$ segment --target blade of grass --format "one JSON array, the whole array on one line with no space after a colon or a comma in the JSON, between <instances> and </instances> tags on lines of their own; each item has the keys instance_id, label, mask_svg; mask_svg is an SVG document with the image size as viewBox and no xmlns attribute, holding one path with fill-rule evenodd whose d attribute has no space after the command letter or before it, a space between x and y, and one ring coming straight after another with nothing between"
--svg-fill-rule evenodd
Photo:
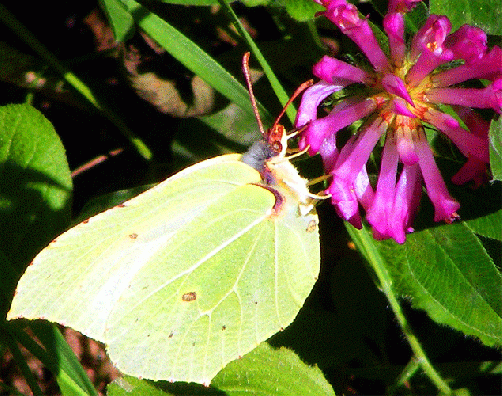
<instances>
[{"instance_id":1,"label":"blade of grass","mask_svg":"<svg viewBox=\"0 0 502 396\"><path fill-rule=\"evenodd\" d=\"M241 84L225 69L215 60L204 51L196 44L164 20L134 0L116 0L132 15L135 22L153 39L185 66L200 77L210 85L249 114L253 114L247 89ZM265 120L270 122L271 117L267 110L260 104L258 103L259 112L264 115Z\"/></svg>"},{"instance_id":2,"label":"blade of grass","mask_svg":"<svg viewBox=\"0 0 502 396\"><path fill-rule=\"evenodd\" d=\"M61 388L68 388L73 389L77 387L78 394L82 394L97 395L95 388L73 351L64 338L57 326L51 323L36 322L31 325L31 329L44 346L51 356L56 356L59 363L60 375L58 382Z\"/></svg>"},{"instance_id":3,"label":"blade of grass","mask_svg":"<svg viewBox=\"0 0 502 396\"><path fill-rule=\"evenodd\" d=\"M152 158L152 153L145 143L131 131L118 115L110 109L97 98L89 87L73 73L59 61L59 59L50 52L22 23L0 3L0 20L8 26L13 31L39 55L44 61L61 74L64 78L73 88L87 99L93 106L104 114L117 128L142 157L148 160Z\"/></svg>"},{"instance_id":4,"label":"blade of grass","mask_svg":"<svg viewBox=\"0 0 502 396\"><path fill-rule=\"evenodd\" d=\"M4 323L0 331L2 335L1 340L6 344L26 381L31 390L35 396L43 396L43 393L36 380L31 370L27 364L26 360L22 354L17 344L15 337L12 336L11 332L6 330L8 324Z\"/></svg>"},{"instance_id":5,"label":"blade of grass","mask_svg":"<svg viewBox=\"0 0 502 396\"><path fill-rule=\"evenodd\" d=\"M56 325L45 322L34 322L30 325L32 330L45 348L43 348L28 335L24 330L17 326L11 326L9 329L10 334L48 368L55 376L58 384L65 395L86 396L97 396L96 390L73 352L64 339Z\"/></svg>"},{"instance_id":6,"label":"blade of grass","mask_svg":"<svg viewBox=\"0 0 502 396\"><path fill-rule=\"evenodd\" d=\"M225 8L230 15L237 30L247 43L266 75L274 91L282 106L285 106L289 99L289 97L258 47L249 34L245 29L227 0L218 0L221 6ZM286 110L286 114L293 125L296 117L296 108L291 104Z\"/></svg>"}]
</instances>

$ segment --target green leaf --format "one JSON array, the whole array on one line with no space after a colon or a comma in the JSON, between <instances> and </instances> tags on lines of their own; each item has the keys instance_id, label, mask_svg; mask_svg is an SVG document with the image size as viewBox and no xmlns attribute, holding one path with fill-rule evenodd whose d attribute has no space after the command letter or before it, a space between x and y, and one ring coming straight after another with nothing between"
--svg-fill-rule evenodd
<instances>
[{"instance_id":1,"label":"green leaf","mask_svg":"<svg viewBox=\"0 0 502 396\"><path fill-rule=\"evenodd\" d=\"M404 244L400 245L392 241L375 241L368 236L365 230L347 229L371 266L377 272L386 274L378 279L389 279L390 283L377 285L392 299L397 294L410 300L415 308L424 309L432 319L439 323L448 325L468 335L476 336L487 345L502 345L502 275L474 233L464 223L460 223L427 229L410 234Z\"/></svg>"},{"instance_id":2,"label":"green leaf","mask_svg":"<svg viewBox=\"0 0 502 396\"><path fill-rule=\"evenodd\" d=\"M271 0L243 0L243 3L248 7L253 7L263 5L270 3Z\"/></svg>"},{"instance_id":3,"label":"green leaf","mask_svg":"<svg viewBox=\"0 0 502 396\"><path fill-rule=\"evenodd\" d=\"M248 7L252 7L271 4L274 6L280 6L285 7L290 16L298 21L303 22L314 18L316 12L323 10L323 7L312 0L280 0L276 1L266 0L241 0ZM189 5L200 6L205 6L214 4L218 4L218 0L163 0L164 3Z\"/></svg>"},{"instance_id":4,"label":"green leaf","mask_svg":"<svg viewBox=\"0 0 502 396\"><path fill-rule=\"evenodd\" d=\"M114 33L114 37L116 41L124 41L129 38L133 34L134 30L134 21L132 16L120 4L118 0L99 0L100 5L105 12L109 20Z\"/></svg>"},{"instance_id":5,"label":"green leaf","mask_svg":"<svg viewBox=\"0 0 502 396\"><path fill-rule=\"evenodd\" d=\"M178 4L186 5L203 6L207 5L218 4L218 0L162 0L163 3ZM246 6L250 7L262 5L269 4L271 0L244 0L242 1Z\"/></svg>"},{"instance_id":6,"label":"green leaf","mask_svg":"<svg viewBox=\"0 0 502 396\"><path fill-rule=\"evenodd\" d=\"M498 240L502 240L502 231L501 227L502 221L502 209L488 215L474 219L465 221L466 225L474 232L479 235L489 238Z\"/></svg>"},{"instance_id":7,"label":"green leaf","mask_svg":"<svg viewBox=\"0 0 502 396\"><path fill-rule=\"evenodd\" d=\"M493 177L494 180L502 181L502 117L499 117L499 119L491 122L489 137L490 135L490 164Z\"/></svg>"},{"instance_id":8,"label":"green leaf","mask_svg":"<svg viewBox=\"0 0 502 396\"><path fill-rule=\"evenodd\" d=\"M173 393L162 390L156 383L129 376L124 377L119 377L107 386L107 390L106 394L109 396L158 396L173 395ZM192 393L195 395L198 393Z\"/></svg>"},{"instance_id":9,"label":"green leaf","mask_svg":"<svg viewBox=\"0 0 502 396\"><path fill-rule=\"evenodd\" d=\"M417 3L415 7L409 12L405 14L405 21L408 32L415 34L424 24L429 14L427 7L423 1Z\"/></svg>"},{"instance_id":10,"label":"green leaf","mask_svg":"<svg viewBox=\"0 0 502 396\"><path fill-rule=\"evenodd\" d=\"M0 266L2 274L2 290L9 295L14 291L15 284L29 262L42 247L69 223L69 204L72 187L70 172L66 159L64 147L51 124L40 112L28 105L7 105L0 108ZM1 309L5 309L11 296L3 295Z\"/></svg>"},{"instance_id":11,"label":"green leaf","mask_svg":"<svg viewBox=\"0 0 502 396\"><path fill-rule=\"evenodd\" d=\"M190 6L188 5L199 6L204 6L216 4L218 3L218 0L162 0L162 3L177 4L185 5Z\"/></svg>"},{"instance_id":12,"label":"green leaf","mask_svg":"<svg viewBox=\"0 0 502 396\"><path fill-rule=\"evenodd\" d=\"M318 4L311 0L280 0L277 4L284 6L290 16L298 21L303 22L310 20L314 18L316 13L320 11L324 10L324 7Z\"/></svg>"},{"instance_id":13,"label":"green leaf","mask_svg":"<svg viewBox=\"0 0 502 396\"><path fill-rule=\"evenodd\" d=\"M281 183L264 185L258 172L240 161L240 155L228 155L207 160L188 168L150 190L125 203L85 221L59 237L38 255L19 283L8 318L42 318L69 326L107 345L110 358L124 373L151 379L207 383L229 362L245 354L272 335L292 322L312 288L319 271L319 238L316 213L301 215L297 193ZM281 157L278 166L291 165Z\"/></svg>"},{"instance_id":14,"label":"green leaf","mask_svg":"<svg viewBox=\"0 0 502 396\"><path fill-rule=\"evenodd\" d=\"M491 0L478 0L474 1L468 0L430 0L430 14L446 15L450 20L452 24L452 31L454 31L464 24L467 24L480 27L487 33L493 35L498 35L502 34L502 26L500 22L502 19L502 9L500 2Z\"/></svg>"},{"instance_id":15,"label":"green leaf","mask_svg":"<svg viewBox=\"0 0 502 396\"><path fill-rule=\"evenodd\" d=\"M127 377L118 379L108 386L107 391L109 396L124 396L147 395L151 396L174 395L220 395L237 396L241 395L286 396L323 396L334 395L334 391L317 367L311 367L302 362L294 352L285 348L275 349L271 347L266 343L262 343L255 349L243 357L231 363L215 377L212 386L208 388L203 388L187 384L160 384L131 377Z\"/></svg>"},{"instance_id":16,"label":"green leaf","mask_svg":"<svg viewBox=\"0 0 502 396\"><path fill-rule=\"evenodd\" d=\"M478 238L462 223L450 225L445 225L410 234L406 243L400 246L393 243L379 244L387 247L381 250L388 261L389 268L396 281L394 287L400 294L410 296L413 306L426 310L430 317L439 323L446 324L469 335L475 336L488 345L502 345L502 275L486 252Z\"/></svg>"},{"instance_id":17,"label":"green leaf","mask_svg":"<svg viewBox=\"0 0 502 396\"><path fill-rule=\"evenodd\" d=\"M247 395L257 394L275 396L311 396L334 395L334 391L327 381L319 368L306 365L294 352L285 348L275 349L271 347L266 343L262 343L255 349L244 357L231 363L214 378L213 385L230 396Z\"/></svg>"}]
</instances>

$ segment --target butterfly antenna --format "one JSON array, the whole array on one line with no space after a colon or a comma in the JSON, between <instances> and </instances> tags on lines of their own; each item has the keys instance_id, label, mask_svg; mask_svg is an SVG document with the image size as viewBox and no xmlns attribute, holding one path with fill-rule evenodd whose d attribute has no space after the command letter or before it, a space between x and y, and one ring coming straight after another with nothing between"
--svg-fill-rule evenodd
<instances>
[{"instance_id":1,"label":"butterfly antenna","mask_svg":"<svg viewBox=\"0 0 502 396\"><path fill-rule=\"evenodd\" d=\"M265 136L265 132L259 113L257 106L256 100L253 92L250 74L249 65L249 61L250 53L246 52L243 57L242 64L242 68L246 81L248 88L249 95L254 114L258 124L260 132L264 138Z\"/></svg>"},{"instance_id":2,"label":"butterfly antenna","mask_svg":"<svg viewBox=\"0 0 502 396\"><path fill-rule=\"evenodd\" d=\"M271 129L272 130L277 127L288 106L295 100L297 96L301 94L304 90L313 85L313 80L308 80L300 85L295 91L291 97L283 108L281 112L275 121Z\"/></svg>"}]
</instances>

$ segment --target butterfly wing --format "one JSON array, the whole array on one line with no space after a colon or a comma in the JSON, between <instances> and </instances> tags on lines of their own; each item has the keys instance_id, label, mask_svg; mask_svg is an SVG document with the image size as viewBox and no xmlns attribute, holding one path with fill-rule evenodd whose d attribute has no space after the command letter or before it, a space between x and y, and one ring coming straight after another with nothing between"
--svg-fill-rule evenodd
<instances>
[{"instance_id":1,"label":"butterfly wing","mask_svg":"<svg viewBox=\"0 0 502 396\"><path fill-rule=\"evenodd\" d=\"M228 155L207 160L188 168L135 198L89 219L58 237L36 257L19 283L9 317L42 318L68 326L106 344L111 359L124 373L151 379L178 380L208 384L217 372L229 362L244 354L291 322L311 290L319 270L319 236L307 228L311 219L300 216L294 202L286 206L279 217L273 215L276 196L261 185L260 173L240 161L240 155Z\"/></svg>"}]
</instances>

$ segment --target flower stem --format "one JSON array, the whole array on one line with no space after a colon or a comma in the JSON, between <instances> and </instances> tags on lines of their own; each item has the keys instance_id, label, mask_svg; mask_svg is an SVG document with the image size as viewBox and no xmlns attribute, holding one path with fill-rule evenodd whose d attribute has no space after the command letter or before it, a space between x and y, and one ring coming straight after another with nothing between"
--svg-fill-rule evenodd
<instances>
[{"instance_id":1,"label":"flower stem","mask_svg":"<svg viewBox=\"0 0 502 396\"><path fill-rule=\"evenodd\" d=\"M375 241L366 228L358 230L346 223L346 227L350 235L371 266L379 282L379 286L386 296L401 328L414 354L414 359L428 377L443 395L448 395L452 394L452 390L432 365L429 360L418 339L415 335L404 314L395 294L392 289L392 280L385 266L384 260L379 252Z\"/></svg>"},{"instance_id":2,"label":"flower stem","mask_svg":"<svg viewBox=\"0 0 502 396\"><path fill-rule=\"evenodd\" d=\"M397 392L400 387L405 386L408 381L416 372L416 371L420 369L420 365L414 356L408 363L398 378L396 382L387 389L386 394L391 395Z\"/></svg>"}]
</instances>

